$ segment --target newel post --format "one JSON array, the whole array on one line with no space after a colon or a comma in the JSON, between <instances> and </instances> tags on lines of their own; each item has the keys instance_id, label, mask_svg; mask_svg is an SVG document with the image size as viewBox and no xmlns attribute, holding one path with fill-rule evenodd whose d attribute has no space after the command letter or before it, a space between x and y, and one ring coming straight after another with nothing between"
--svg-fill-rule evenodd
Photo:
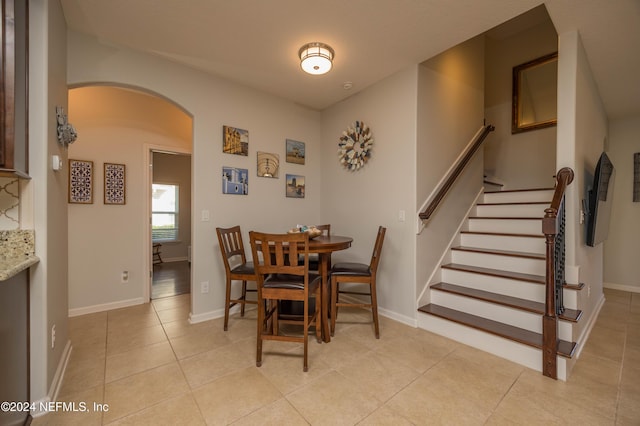
<instances>
[{"instance_id":1,"label":"newel post","mask_svg":"<svg viewBox=\"0 0 640 426\"><path fill-rule=\"evenodd\" d=\"M548 377L557 379L557 354L558 330L556 308L555 257L555 248L557 216L558 211L554 208L547 208L542 222L543 232L545 235L546 247L545 312L543 318L543 374Z\"/></svg>"},{"instance_id":2,"label":"newel post","mask_svg":"<svg viewBox=\"0 0 640 426\"><path fill-rule=\"evenodd\" d=\"M557 379L558 318L558 314L563 312L564 308L562 300L563 285L565 284L564 272L565 266L565 218L564 203L566 187L573 181L574 173L572 169L564 167L556 174L556 184L553 199L550 206L546 209L542 222L542 231L545 236L546 248L545 293L545 310L542 327L543 335L542 349L543 355L543 375Z\"/></svg>"}]
</instances>

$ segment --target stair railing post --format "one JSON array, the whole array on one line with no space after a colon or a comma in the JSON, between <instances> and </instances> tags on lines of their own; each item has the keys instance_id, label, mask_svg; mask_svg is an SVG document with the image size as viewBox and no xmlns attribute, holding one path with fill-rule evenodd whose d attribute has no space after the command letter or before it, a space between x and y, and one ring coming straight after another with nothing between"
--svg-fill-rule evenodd
<instances>
[{"instance_id":1,"label":"stair railing post","mask_svg":"<svg viewBox=\"0 0 640 426\"><path fill-rule=\"evenodd\" d=\"M542 221L542 231L545 236L546 248L545 291L545 312L542 325L543 337L543 375L557 379L558 318L564 310L562 294L564 282L565 258L565 238L564 234L565 222L564 204L566 187L573 181L574 174L571 168L563 168L556 174L556 185L552 202L549 208L545 209L545 215Z\"/></svg>"},{"instance_id":2,"label":"stair railing post","mask_svg":"<svg viewBox=\"0 0 640 426\"><path fill-rule=\"evenodd\" d=\"M543 220L543 233L545 234L546 250L545 296L545 313L543 317L543 374L548 377L557 379L557 353L558 331L556 308L555 258L556 240L556 230L557 210L553 208L549 208L545 210L545 216Z\"/></svg>"}]
</instances>

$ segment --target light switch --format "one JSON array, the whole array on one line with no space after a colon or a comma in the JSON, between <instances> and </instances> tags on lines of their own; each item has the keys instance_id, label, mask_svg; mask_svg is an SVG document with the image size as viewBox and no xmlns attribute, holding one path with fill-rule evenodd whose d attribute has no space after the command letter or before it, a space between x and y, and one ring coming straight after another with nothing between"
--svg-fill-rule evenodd
<instances>
[{"instance_id":1,"label":"light switch","mask_svg":"<svg viewBox=\"0 0 640 426\"><path fill-rule=\"evenodd\" d=\"M398 214L398 221L401 222L405 222L405 212L404 210L400 210Z\"/></svg>"},{"instance_id":2,"label":"light switch","mask_svg":"<svg viewBox=\"0 0 640 426\"><path fill-rule=\"evenodd\" d=\"M202 210L201 216L201 220L204 221L209 221L210 219L210 214L209 210Z\"/></svg>"},{"instance_id":3,"label":"light switch","mask_svg":"<svg viewBox=\"0 0 640 426\"><path fill-rule=\"evenodd\" d=\"M52 168L54 171L58 171L62 170L62 161L58 155L53 155L52 158Z\"/></svg>"}]
</instances>

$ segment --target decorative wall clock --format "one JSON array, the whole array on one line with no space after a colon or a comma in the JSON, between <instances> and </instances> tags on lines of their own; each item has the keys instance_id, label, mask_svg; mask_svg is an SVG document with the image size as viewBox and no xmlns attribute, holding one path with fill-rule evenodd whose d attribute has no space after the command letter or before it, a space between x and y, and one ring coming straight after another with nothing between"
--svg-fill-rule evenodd
<instances>
[{"instance_id":1,"label":"decorative wall clock","mask_svg":"<svg viewBox=\"0 0 640 426\"><path fill-rule=\"evenodd\" d=\"M339 159L341 164L350 171L354 171L358 170L365 165L371 154L371 150L373 143L371 132L369 127L361 121L355 121L342 135L338 143L339 147L338 152Z\"/></svg>"}]
</instances>

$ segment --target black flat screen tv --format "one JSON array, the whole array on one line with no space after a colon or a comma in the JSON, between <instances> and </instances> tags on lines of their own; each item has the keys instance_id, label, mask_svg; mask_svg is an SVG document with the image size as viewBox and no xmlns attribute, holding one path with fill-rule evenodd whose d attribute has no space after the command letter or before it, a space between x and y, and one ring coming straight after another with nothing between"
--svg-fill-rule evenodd
<instances>
[{"instance_id":1,"label":"black flat screen tv","mask_svg":"<svg viewBox=\"0 0 640 426\"><path fill-rule=\"evenodd\" d=\"M611 212L613 193L613 186L615 178L615 169L608 156L603 152L600 157L596 167L592 188L589 189L587 197L587 233L586 238L588 246L594 247L606 240L608 235Z\"/></svg>"}]
</instances>

